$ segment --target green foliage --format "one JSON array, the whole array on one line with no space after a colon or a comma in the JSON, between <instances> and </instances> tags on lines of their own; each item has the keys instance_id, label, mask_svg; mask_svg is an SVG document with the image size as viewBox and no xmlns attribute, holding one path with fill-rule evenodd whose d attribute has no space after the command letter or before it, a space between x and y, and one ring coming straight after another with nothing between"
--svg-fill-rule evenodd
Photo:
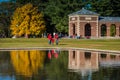
<instances>
[{"instance_id":1,"label":"green foliage","mask_svg":"<svg viewBox=\"0 0 120 80\"><path fill-rule=\"evenodd\" d=\"M111 7L112 9L112 16L118 16L116 17L120 16L119 12L120 14L120 0L109 0L110 5L106 7Z\"/></svg>"},{"instance_id":2,"label":"green foliage","mask_svg":"<svg viewBox=\"0 0 120 80\"><path fill-rule=\"evenodd\" d=\"M54 25L58 32L67 33L68 33L68 14L69 14L77 10L80 10L81 9L83 5L81 0L80 1L76 0L71 0L73 1L69 0L49 0L49 1L46 6L44 11L45 15L49 16L51 21L51 24L49 25Z\"/></svg>"},{"instance_id":3,"label":"green foliage","mask_svg":"<svg viewBox=\"0 0 120 80\"><path fill-rule=\"evenodd\" d=\"M111 4L110 1L111 0L91 0L93 1L88 1L87 5L89 3L91 6L90 10L94 11L101 15L102 16L110 16L111 15L112 17L112 11L113 11L111 6L109 5Z\"/></svg>"},{"instance_id":4,"label":"green foliage","mask_svg":"<svg viewBox=\"0 0 120 80\"><path fill-rule=\"evenodd\" d=\"M3 26L2 28L0 24L0 34L3 34L4 32Z\"/></svg>"},{"instance_id":5,"label":"green foliage","mask_svg":"<svg viewBox=\"0 0 120 80\"><path fill-rule=\"evenodd\" d=\"M67 33L68 31L68 25L65 23L68 23L67 17L66 17L62 19L57 23L59 24L56 24L56 28L59 32L63 32Z\"/></svg>"},{"instance_id":6,"label":"green foliage","mask_svg":"<svg viewBox=\"0 0 120 80\"><path fill-rule=\"evenodd\" d=\"M4 6L3 11L5 8L5 10L7 9L8 10L8 14L12 14L12 13L16 7L20 5L24 5L28 3L31 3L37 6L38 6L38 10L43 12L45 21L46 21L46 24L47 32L54 32L55 30L55 32L59 31L57 32L67 33L68 31L68 14L72 13L79 10L83 7L89 10L97 12L101 16L118 16L116 17L120 16L120 8L119 10L120 6L120 1L118 0L91 0L93 1L89 0L16 0L16 3L15 4L11 3L8 3L6 6L5 2L2 6ZM8 26L10 22L6 22L6 23ZM7 18L5 19L10 19L10 16ZM15 0L10 0L13 1ZM9 21L11 20L6 20ZM9 4L11 5L8 5Z\"/></svg>"},{"instance_id":7,"label":"green foliage","mask_svg":"<svg viewBox=\"0 0 120 80\"><path fill-rule=\"evenodd\" d=\"M9 2L7 3L3 2L1 3L0 4L0 27L2 28L2 32L4 32L4 35L7 37L11 36L8 34L10 34L9 31L10 20L12 13L16 7L14 3Z\"/></svg>"},{"instance_id":8,"label":"green foliage","mask_svg":"<svg viewBox=\"0 0 120 80\"><path fill-rule=\"evenodd\" d=\"M12 35L22 36L23 35L27 37L29 36L27 35L42 35L40 34L44 33L45 29L45 23L43 17L44 17L42 13L39 12L37 7L35 7L30 3L29 3L25 5L16 9L12 18L10 29L12 30Z\"/></svg>"}]
</instances>

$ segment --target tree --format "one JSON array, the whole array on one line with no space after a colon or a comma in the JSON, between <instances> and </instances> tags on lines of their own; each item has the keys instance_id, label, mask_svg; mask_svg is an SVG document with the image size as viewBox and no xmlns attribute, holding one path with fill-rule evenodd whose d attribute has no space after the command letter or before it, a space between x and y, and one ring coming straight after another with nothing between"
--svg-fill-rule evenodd
<instances>
[{"instance_id":1,"label":"tree","mask_svg":"<svg viewBox=\"0 0 120 80\"><path fill-rule=\"evenodd\" d=\"M15 10L16 7L19 5L17 4L17 6L15 6L15 4L10 2L2 2L2 3L0 3L0 26L3 30L2 32L4 32L4 34L7 37L11 36L9 35L10 34L9 25L10 25L10 19L12 14L13 14L13 11ZM1 25L3 25L1 26ZM3 34L3 33L2 33Z\"/></svg>"},{"instance_id":2,"label":"tree","mask_svg":"<svg viewBox=\"0 0 120 80\"><path fill-rule=\"evenodd\" d=\"M31 3L29 3L25 5L16 9L13 15L11 22L10 28L12 32L12 35L19 36L19 37L24 35L27 39L29 35L37 35L35 36L40 35L44 33L46 29L45 26L45 22L43 17L44 17L42 13L38 11L38 8L33 6Z\"/></svg>"},{"instance_id":3,"label":"tree","mask_svg":"<svg viewBox=\"0 0 120 80\"><path fill-rule=\"evenodd\" d=\"M58 24L56 24L56 29L60 32L62 32L67 33L68 31L68 24L67 26L68 19L69 18L65 17L64 18L60 20Z\"/></svg>"},{"instance_id":4,"label":"tree","mask_svg":"<svg viewBox=\"0 0 120 80\"><path fill-rule=\"evenodd\" d=\"M111 6L113 11L112 13L114 17L115 15L116 17L120 16L119 12L120 14L120 0L109 0L110 4L109 6Z\"/></svg>"},{"instance_id":5,"label":"tree","mask_svg":"<svg viewBox=\"0 0 120 80\"><path fill-rule=\"evenodd\" d=\"M44 10L45 15L49 16L49 20L51 20L50 23L51 21L50 28L52 26L53 28L53 25L55 29L53 29L59 31L57 32L67 33L68 31L68 14L72 13L73 12L81 9L83 5L82 0L49 0L49 1L46 6Z\"/></svg>"}]
</instances>

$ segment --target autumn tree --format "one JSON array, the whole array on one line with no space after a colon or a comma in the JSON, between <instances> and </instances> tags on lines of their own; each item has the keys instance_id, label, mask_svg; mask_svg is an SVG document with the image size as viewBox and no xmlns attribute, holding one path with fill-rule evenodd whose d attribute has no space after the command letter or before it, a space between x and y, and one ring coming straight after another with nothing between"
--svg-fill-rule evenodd
<instances>
[{"instance_id":1,"label":"autumn tree","mask_svg":"<svg viewBox=\"0 0 120 80\"><path fill-rule=\"evenodd\" d=\"M45 22L43 17L44 17L42 13L38 11L38 8L34 6L30 3L29 3L25 5L16 9L14 13L12 18L10 27L12 34L12 35L16 36L20 36L19 37L24 35L27 39L29 35L37 35L35 36L40 35L43 33L44 33L45 29Z\"/></svg>"}]
</instances>

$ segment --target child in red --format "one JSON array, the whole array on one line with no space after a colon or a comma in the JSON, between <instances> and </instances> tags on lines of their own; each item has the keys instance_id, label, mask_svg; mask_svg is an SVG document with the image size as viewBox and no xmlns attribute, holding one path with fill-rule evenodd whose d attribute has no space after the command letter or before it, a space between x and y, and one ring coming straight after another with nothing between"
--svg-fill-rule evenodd
<instances>
[{"instance_id":1,"label":"child in red","mask_svg":"<svg viewBox=\"0 0 120 80\"><path fill-rule=\"evenodd\" d=\"M58 45L58 37L59 39L58 34L54 34L56 35L54 36L56 41L56 45Z\"/></svg>"},{"instance_id":2,"label":"child in red","mask_svg":"<svg viewBox=\"0 0 120 80\"><path fill-rule=\"evenodd\" d=\"M54 38L51 38L52 46L54 43Z\"/></svg>"},{"instance_id":3,"label":"child in red","mask_svg":"<svg viewBox=\"0 0 120 80\"><path fill-rule=\"evenodd\" d=\"M51 34L48 34L48 43L51 44L51 40L52 38Z\"/></svg>"}]
</instances>

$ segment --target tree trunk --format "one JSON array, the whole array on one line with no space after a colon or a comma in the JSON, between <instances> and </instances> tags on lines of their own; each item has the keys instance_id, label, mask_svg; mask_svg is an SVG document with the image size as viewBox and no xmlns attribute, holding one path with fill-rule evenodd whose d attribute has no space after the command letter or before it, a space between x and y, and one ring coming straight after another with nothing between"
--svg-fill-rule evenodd
<instances>
[{"instance_id":1,"label":"tree trunk","mask_svg":"<svg viewBox=\"0 0 120 80\"><path fill-rule=\"evenodd\" d=\"M27 33L26 35L25 33L25 38L29 38Z\"/></svg>"}]
</instances>

